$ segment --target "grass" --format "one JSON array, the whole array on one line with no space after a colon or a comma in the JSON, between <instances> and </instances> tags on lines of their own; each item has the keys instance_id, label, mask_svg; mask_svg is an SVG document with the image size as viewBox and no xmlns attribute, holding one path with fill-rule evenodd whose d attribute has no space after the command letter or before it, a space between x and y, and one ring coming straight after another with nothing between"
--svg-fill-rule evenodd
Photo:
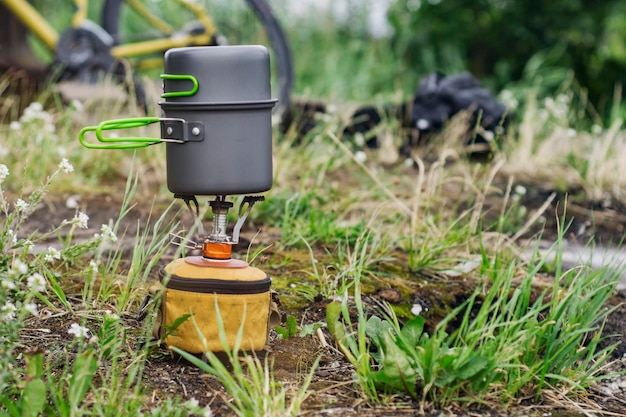
<instances>
[{"instance_id":1,"label":"grass","mask_svg":"<svg viewBox=\"0 0 626 417\"><path fill-rule=\"evenodd\" d=\"M342 125L331 119L295 150L286 145L293 138L276 136L276 184L251 215L252 223L277 227L281 234L278 252L306 251L310 259L311 294L307 296L338 300L328 306L325 327L354 369L356 391L372 404L389 404L393 393L404 392L417 399L420 407L444 407L465 402L508 405L527 395L544 402L551 392L581 393L600 380L612 348L598 348L602 323L611 310L604 307L618 279L609 270L564 270L557 261L548 267L536 251L528 264L515 255L520 234L545 213L545 206L533 212L523 211L525 192L515 185L510 158L526 151L530 162L543 155L542 144L551 141L553 132L537 125L530 149L522 137L514 137L491 162L480 166L464 160L453 139L459 135L453 123L442 135L445 144L416 152L417 167L379 165L372 151L363 162L352 145L336 136ZM145 195L161 189L141 181L141 176L164 162L125 152L104 159L78 147L74 137L79 126L64 121L86 110L56 108L52 112L32 104L14 125L5 126L11 151L2 170L2 289L3 317L16 319L3 322L3 353L10 359L3 371L3 404L8 415L43 412L61 415L143 413L141 375L152 345L136 351L126 349L130 331L119 317L134 312L153 278L153 270L165 254L169 232L178 229L171 204L137 224L135 237L122 245L128 215ZM240 367L236 350L230 353L231 370L209 355L207 364L182 355L219 380L236 401L230 405L238 415L296 415L303 405L314 368L299 388L287 391L276 381L271 363L246 355ZM463 304L450 312L429 336L422 318L399 319L390 307L375 315L363 302L362 290L382 285L403 287L420 275L454 276L459 273L474 281L476 289ZM91 238L77 238L88 222L88 214L80 212L49 231L21 232L48 197L66 190L84 190L84 183L99 180L128 166L118 218L98 228ZM17 359L21 351L20 330L43 308L68 317L86 335L73 341L75 353L58 362L36 351L23 362ZM34 161L21 162L24 149L18 145L37 134L49 153L62 146L81 170L60 155L31 170ZM155 415L196 408L181 398L169 398L150 411ZM581 174L578 179L590 181L582 192L600 187L618 201L621 197L610 190L622 187L608 179L599 182ZM534 277L551 267L554 285L537 297L533 283ZM89 157L104 165L95 173L88 170ZM556 247L563 245L565 224L561 222ZM519 135L528 135L529 122L523 117ZM149 338L151 325L145 324L138 337ZM599 133L614 139L622 134L617 130ZM491 196L499 196L500 206L487 204ZM568 182L554 175L550 180L555 184ZM124 249L127 243L134 248L130 257ZM23 175L17 182L13 163ZM537 180L546 181L538 167ZM25 382L18 382L22 374L29 375ZM264 259L262 250L254 259Z\"/></svg>"},{"instance_id":2,"label":"grass","mask_svg":"<svg viewBox=\"0 0 626 417\"><path fill-rule=\"evenodd\" d=\"M624 167L626 134L620 119L607 126L583 127L599 122L577 106L575 88L549 100L528 93L507 138L491 160L481 164L469 162L460 143L464 128L454 119L430 145L414 149L412 166L380 152L364 150L341 137L343 115L324 116L305 138L274 132L275 183L252 212L248 224L276 231L280 238L270 237L271 250L252 250L251 261L269 270L284 299L305 288L307 301L330 300L324 322L300 334L327 334L326 349L347 358L350 392L366 405L394 405L404 394L414 399L413 407L442 408L469 403L506 408L526 397L544 405L583 394L604 378L612 347L600 347L601 329L610 309L606 304L618 279L614 270L563 267L559 256L567 239L565 219L558 221L556 231L548 229L552 196L531 202L538 189L573 194L570 199L618 206L626 204ZM117 102L104 106L96 100L64 104L54 92L47 91L19 115L11 112L11 97L3 97L0 154L0 356L0 415L210 415L212 404L174 395L152 403L144 371L161 351L150 342L151 319L138 326L130 320L154 279L156 267L167 260L168 233L180 229L175 220L186 221L165 190L165 157L163 145L137 151L92 151L81 148L76 137L80 128L100 120L133 115L138 109ZM300 378L286 380L275 367L282 364L250 355L239 357L237 350L227 352L230 369L208 351L205 362L178 352L199 368L216 378L226 390L225 400L236 415L296 415L306 411L319 364L316 360ZM367 58L357 41L349 43L347 51L329 45L341 45L339 32L317 42L329 48L304 48L308 27L293 38L299 55L300 94L350 100L377 101L402 96L401 86L385 81L395 69L365 70L385 51L376 49ZM451 305L429 335L426 316L401 315L389 307L370 304L376 289L397 289L405 299L434 284L447 293L458 276L472 288L461 305ZM112 220L93 224L86 203L57 225L33 228L50 208L74 193L87 198L115 196L120 210ZM63 342L39 345L25 336L48 320L58 320ZM536 247L529 260L519 256L528 245L534 246L541 231L554 238L556 261L548 265ZM391 121L380 129L396 148L403 139ZM297 337L296 311L291 311L287 339ZM536 280L550 274L550 287L537 287ZM147 215L132 216L148 202L153 206ZM311 60L325 63L322 72L312 72ZM285 283L301 280L303 285L293 290Z\"/></svg>"}]
</instances>

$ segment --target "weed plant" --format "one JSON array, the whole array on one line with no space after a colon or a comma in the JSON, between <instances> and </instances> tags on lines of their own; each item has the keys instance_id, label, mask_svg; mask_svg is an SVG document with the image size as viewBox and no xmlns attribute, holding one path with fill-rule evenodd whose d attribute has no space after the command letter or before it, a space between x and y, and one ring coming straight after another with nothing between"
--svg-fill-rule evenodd
<instances>
[{"instance_id":1,"label":"weed plant","mask_svg":"<svg viewBox=\"0 0 626 417\"><path fill-rule=\"evenodd\" d=\"M0 367L0 414L11 416L40 414L66 416L85 415L138 415L144 406L140 383L144 364L150 345L135 350L127 337L128 328L121 317L126 314L131 303L137 303L137 290L146 284L147 277L167 246L167 234L170 227L167 210L156 220L154 225L137 231L134 252L142 255L134 261L143 263L141 267L131 267L120 286L122 248L119 244L120 222L130 210L130 203L137 185L136 177L130 174L121 213L115 223L102 225L98 232L85 239L74 238L76 230L89 228L89 215L78 210L75 216L49 231L36 231L25 236L21 229L38 209L55 180L73 172L74 167L64 158L41 187L13 199L4 192L3 185L13 181L12 189L19 189L8 166L0 164L0 279L0 352L3 358ZM27 344L21 335L32 323L56 317L69 317L65 331L73 341L67 342L67 346L54 346L49 351ZM68 283L73 276L82 281L82 287L75 291ZM188 404L186 412L199 412L200 406ZM149 334L152 324L148 324L140 331ZM74 291L82 295L78 299Z\"/></svg>"},{"instance_id":2,"label":"weed plant","mask_svg":"<svg viewBox=\"0 0 626 417\"><path fill-rule=\"evenodd\" d=\"M355 368L355 373L364 394L373 402L380 402L379 391L386 394L404 392L418 400L423 413L425 404L446 408L453 402L511 404L523 397L541 398L548 390L554 394L582 392L606 376L603 371L615 345L599 349L603 324L611 309L605 306L619 279L619 274L608 268L594 270L584 267L563 271L558 260L553 287L537 295L533 291L533 280L545 265L536 252L520 282L518 275L520 266L516 261L505 266L485 268L486 278L471 297L439 323L432 334L426 334L424 317L418 315L402 325L391 308L384 308L381 318L375 315L365 319L361 304L359 276L355 276L354 303L359 313L356 330L352 330L346 292L341 306L329 304L327 312L329 326L339 345ZM562 250L562 233L555 244L554 250Z\"/></svg>"}]
</instances>

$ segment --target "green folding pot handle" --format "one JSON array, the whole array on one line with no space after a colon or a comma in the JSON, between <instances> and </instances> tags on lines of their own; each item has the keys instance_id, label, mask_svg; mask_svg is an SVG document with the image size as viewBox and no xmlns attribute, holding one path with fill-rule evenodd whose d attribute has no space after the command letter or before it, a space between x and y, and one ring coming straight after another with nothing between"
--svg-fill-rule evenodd
<instances>
[{"instance_id":1,"label":"green folding pot handle","mask_svg":"<svg viewBox=\"0 0 626 417\"><path fill-rule=\"evenodd\" d=\"M160 96L163 98L180 97L191 96L195 95L199 88L199 84L197 80L194 76L190 75L180 74L161 74L160 77L165 80L186 80L191 81L192 87L190 90L182 91L165 92Z\"/></svg>"},{"instance_id":2,"label":"green folding pot handle","mask_svg":"<svg viewBox=\"0 0 626 417\"><path fill-rule=\"evenodd\" d=\"M130 149L146 147L161 142L161 138L139 137L107 137L103 136L103 131L109 131L142 127L154 123L160 122L160 118L156 117L142 117L136 118L117 119L105 121L96 126L89 126L82 129L79 134L79 140L84 147L92 149ZM90 143L86 141L85 136L89 132L95 132L96 137L100 143Z\"/></svg>"}]
</instances>

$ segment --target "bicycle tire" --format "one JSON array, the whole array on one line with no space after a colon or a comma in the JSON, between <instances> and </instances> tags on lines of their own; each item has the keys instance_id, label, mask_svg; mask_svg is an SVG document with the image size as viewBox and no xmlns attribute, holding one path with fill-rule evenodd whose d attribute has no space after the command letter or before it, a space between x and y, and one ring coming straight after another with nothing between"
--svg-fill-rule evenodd
<instances>
[{"instance_id":1,"label":"bicycle tire","mask_svg":"<svg viewBox=\"0 0 626 417\"><path fill-rule=\"evenodd\" d=\"M294 77L293 60L290 46L286 35L274 13L268 3L264 0L245 0L263 27L269 40L269 46L272 50L276 60L276 68L278 87L277 93L279 101L275 109L275 113L281 115L289 106ZM115 42L120 42L119 24L121 15L121 10L124 0L105 0L102 8L101 17L101 25L107 32L113 36Z\"/></svg>"}]
</instances>

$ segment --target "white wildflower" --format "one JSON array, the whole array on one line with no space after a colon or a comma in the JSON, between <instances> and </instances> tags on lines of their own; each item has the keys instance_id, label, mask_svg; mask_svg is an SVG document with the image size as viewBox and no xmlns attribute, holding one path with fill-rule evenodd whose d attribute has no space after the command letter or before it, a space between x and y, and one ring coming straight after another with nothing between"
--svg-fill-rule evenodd
<instances>
[{"instance_id":1,"label":"white wildflower","mask_svg":"<svg viewBox=\"0 0 626 417\"><path fill-rule=\"evenodd\" d=\"M89 269L94 273L98 273L98 268L99 266L97 262L93 260L92 259L89 263Z\"/></svg>"},{"instance_id":2,"label":"white wildflower","mask_svg":"<svg viewBox=\"0 0 626 417\"><path fill-rule=\"evenodd\" d=\"M24 305L24 309L31 314L35 316L38 316L39 312L38 311L38 307L36 303L28 303Z\"/></svg>"},{"instance_id":3,"label":"white wildflower","mask_svg":"<svg viewBox=\"0 0 626 417\"><path fill-rule=\"evenodd\" d=\"M113 320L119 320L120 318L118 315L109 310L105 310L105 315L108 319Z\"/></svg>"},{"instance_id":4,"label":"white wildflower","mask_svg":"<svg viewBox=\"0 0 626 417\"><path fill-rule=\"evenodd\" d=\"M101 234L102 235L98 234L93 235L97 238L101 238L106 241L113 243L117 242L117 237L114 232L109 225L102 224L101 229Z\"/></svg>"},{"instance_id":5,"label":"white wildflower","mask_svg":"<svg viewBox=\"0 0 626 417\"><path fill-rule=\"evenodd\" d=\"M75 338L79 338L79 339L88 337L89 329L76 323L72 323L69 330L68 329L68 333L74 335Z\"/></svg>"},{"instance_id":6,"label":"white wildflower","mask_svg":"<svg viewBox=\"0 0 626 417\"><path fill-rule=\"evenodd\" d=\"M577 134L577 131L575 129L571 128L570 127L567 131L567 134L569 138L575 138Z\"/></svg>"},{"instance_id":7,"label":"white wildflower","mask_svg":"<svg viewBox=\"0 0 626 417\"><path fill-rule=\"evenodd\" d=\"M516 185L514 188L514 193L517 195L522 196L526 195L527 191L526 187L525 187L522 185Z\"/></svg>"},{"instance_id":8,"label":"white wildflower","mask_svg":"<svg viewBox=\"0 0 626 417\"><path fill-rule=\"evenodd\" d=\"M186 408L194 410L199 407L199 401L194 398L192 398L187 401L183 404L187 407Z\"/></svg>"},{"instance_id":9,"label":"white wildflower","mask_svg":"<svg viewBox=\"0 0 626 417\"><path fill-rule=\"evenodd\" d=\"M10 129L14 131L19 131L21 128L22 127L20 122L18 121L12 121L9 126L10 126Z\"/></svg>"},{"instance_id":10,"label":"white wildflower","mask_svg":"<svg viewBox=\"0 0 626 417\"><path fill-rule=\"evenodd\" d=\"M73 108L74 110L81 111L84 109L83 103L80 100L76 99L72 99L70 103L70 108Z\"/></svg>"},{"instance_id":11,"label":"white wildflower","mask_svg":"<svg viewBox=\"0 0 626 417\"><path fill-rule=\"evenodd\" d=\"M596 124L594 124L591 129L592 133L596 135L600 135L603 131L603 129L600 125Z\"/></svg>"},{"instance_id":12,"label":"white wildflower","mask_svg":"<svg viewBox=\"0 0 626 417\"><path fill-rule=\"evenodd\" d=\"M28 272L28 267L25 263L18 259L15 259L13 263L11 268L11 272L16 275L25 274Z\"/></svg>"},{"instance_id":13,"label":"white wildflower","mask_svg":"<svg viewBox=\"0 0 626 417\"><path fill-rule=\"evenodd\" d=\"M3 320L7 321L14 320L15 318L15 313L17 310L14 304L10 302L7 302L0 310L1 316Z\"/></svg>"},{"instance_id":14,"label":"white wildflower","mask_svg":"<svg viewBox=\"0 0 626 417\"><path fill-rule=\"evenodd\" d=\"M27 284L31 291L38 293L43 292L46 288L46 281L44 277L39 273L34 273L27 278Z\"/></svg>"},{"instance_id":15,"label":"white wildflower","mask_svg":"<svg viewBox=\"0 0 626 417\"><path fill-rule=\"evenodd\" d=\"M29 111L30 111L34 113L39 113L43 111L43 106L41 103L34 101L36 102L31 102L27 108L25 109L25 113Z\"/></svg>"},{"instance_id":16,"label":"white wildflower","mask_svg":"<svg viewBox=\"0 0 626 417\"><path fill-rule=\"evenodd\" d=\"M0 184L8 176L10 172L7 166L3 164L0 164Z\"/></svg>"},{"instance_id":17,"label":"white wildflower","mask_svg":"<svg viewBox=\"0 0 626 417\"><path fill-rule=\"evenodd\" d=\"M16 211L21 212L25 211L28 209L29 205L27 202L20 198L18 198L15 203L15 207Z\"/></svg>"},{"instance_id":18,"label":"white wildflower","mask_svg":"<svg viewBox=\"0 0 626 417\"><path fill-rule=\"evenodd\" d=\"M1 283L2 287L8 290L12 290L16 288L16 286L14 282L9 278L4 278Z\"/></svg>"},{"instance_id":19,"label":"white wildflower","mask_svg":"<svg viewBox=\"0 0 626 417\"><path fill-rule=\"evenodd\" d=\"M17 235L12 228L7 231L8 236L11 237L11 242L14 246L16 244L18 239L17 240Z\"/></svg>"},{"instance_id":20,"label":"white wildflower","mask_svg":"<svg viewBox=\"0 0 626 417\"><path fill-rule=\"evenodd\" d=\"M58 166L60 170L64 173L70 173L74 171L74 167L72 165L67 159L68 158L63 158L61 162L60 162Z\"/></svg>"},{"instance_id":21,"label":"white wildflower","mask_svg":"<svg viewBox=\"0 0 626 417\"><path fill-rule=\"evenodd\" d=\"M367 155L365 152L361 151L357 151L354 155L355 158L358 162L363 163L367 160Z\"/></svg>"},{"instance_id":22,"label":"white wildflower","mask_svg":"<svg viewBox=\"0 0 626 417\"><path fill-rule=\"evenodd\" d=\"M58 250L52 247L48 247L44 260L47 262L51 262L55 260L60 260L61 258L61 252Z\"/></svg>"},{"instance_id":23,"label":"white wildflower","mask_svg":"<svg viewBox=\"0 0 626 417\"><path fill-rule=\"evenodd\" d=\"M78 227L85 229L89 228L88 227L88 222L89 218L87 214L83 212L79 212L77 216L75 216L74 221Z\"/></svg>"},{"instance_id":24,"label":"white wildflower","mask_svg":"<svg viewBox=\"0 0 626 417\"><path fill-rule=\"evenodd\" d=\"M27 239L24 239L22 245L26 253L31 253L32 250L34 246L34 244L31 240Z\"/></svg>"}]
</instances>

